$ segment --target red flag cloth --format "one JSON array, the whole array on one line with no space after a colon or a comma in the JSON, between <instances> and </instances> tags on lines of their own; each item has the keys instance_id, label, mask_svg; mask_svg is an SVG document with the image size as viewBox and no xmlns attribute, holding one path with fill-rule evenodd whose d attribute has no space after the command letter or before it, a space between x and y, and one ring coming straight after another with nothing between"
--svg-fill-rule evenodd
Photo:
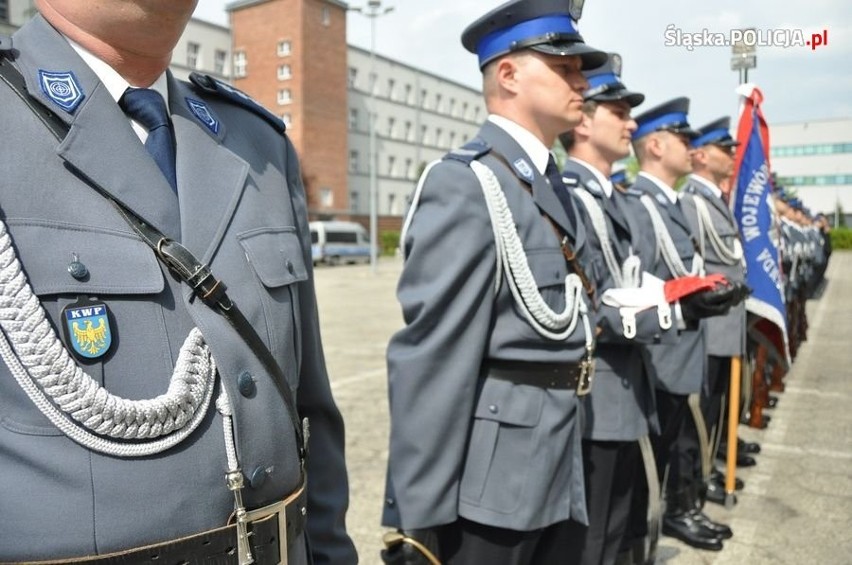
<instances>
[{"instance_id":1,"label":"red flag cloth","mask_svg":"<svg viewBox=\"0 0 852 565\"><path fill-rule=\"evenodd\" d=\"M664 287L664 293L666 301L670 303L679 300L684 297L691 294L702 291L715 289L719 285L728 287L729 283L725 277L719 273L714 273L703 277L695 276L689 276L679 277L665 282Z\"/></svg>"}]
</instances>

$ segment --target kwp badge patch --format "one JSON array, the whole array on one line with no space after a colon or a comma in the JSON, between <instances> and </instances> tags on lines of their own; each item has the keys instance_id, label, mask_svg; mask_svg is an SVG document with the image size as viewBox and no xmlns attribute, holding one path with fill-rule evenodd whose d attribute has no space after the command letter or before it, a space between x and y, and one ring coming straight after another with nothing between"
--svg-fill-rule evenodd
<instances>
[{"instance_id":1,"label":"kwp badge patch","mask_svg":"<svg viewBox=\"0 0 852 565\"><path fill-rule=\"evenodd\" d=\"M109 311L106 304L82 297L78 301L64 308L62 312L66 341L71 347L76 357L86 359L95 359L103 356L109 351L112 341Z\"/></svg>"}]
</instances>

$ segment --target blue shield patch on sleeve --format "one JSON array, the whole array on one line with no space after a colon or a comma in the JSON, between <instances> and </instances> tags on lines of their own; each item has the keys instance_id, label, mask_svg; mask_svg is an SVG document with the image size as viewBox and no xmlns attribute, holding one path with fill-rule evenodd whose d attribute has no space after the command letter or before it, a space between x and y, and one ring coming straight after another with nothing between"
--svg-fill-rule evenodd
<instances>
[{"instance_id":1,"label":"blue shield patch on sleeve","mask_svg":"<svg viewBox=\"0 0 852 565\"><path fill-rule=\"evenodd\" d=\"M214 115L212 111L206 103L187 97L186 100L188 107L195 117L200 121L213 133L218 135L220 124L218 119Z\"/></svg>"}]
</instances>

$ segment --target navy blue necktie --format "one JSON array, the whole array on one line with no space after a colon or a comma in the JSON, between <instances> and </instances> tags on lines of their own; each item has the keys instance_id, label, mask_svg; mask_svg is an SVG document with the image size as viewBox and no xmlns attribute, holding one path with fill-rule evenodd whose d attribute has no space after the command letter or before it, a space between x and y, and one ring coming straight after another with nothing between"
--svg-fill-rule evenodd
<instances>
[{"instance_id":1,"label":"navy blue necktie","mask_svg":"<svg viewBox=\"0 0 852 565\"><path fill-rule=\"evenodd\" d=\"M177 192L176 181L175 154L175 148L166 104L162 96L155 90L142 88L128 88L120 99L119 104L125 113L148 130L148 136L144 146L160 169L174 191Z\"/></svg>"},{"instance_id":2,"label":"navy blue necktie","mask_svg":"<svg viewBox=\"0 0 852 565\"><path fill-rule=\"evenodd\" d=\"M549 158L545 171L545 174L548 178L556 196L559 200L567 216L571 228L573 233L569 235L576 236L575 213L572 198L562 179L562 175L558 168L552 154Z\"/></svg>"}]
</instances>

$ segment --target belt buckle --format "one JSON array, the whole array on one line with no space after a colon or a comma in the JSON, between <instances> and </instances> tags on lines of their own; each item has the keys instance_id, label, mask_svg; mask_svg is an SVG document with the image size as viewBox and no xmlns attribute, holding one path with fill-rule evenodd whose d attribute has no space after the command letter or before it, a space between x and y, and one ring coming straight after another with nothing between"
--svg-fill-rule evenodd
<instances>
[{"instance_id":1,"label":"belt buckle","mask_svg":"<svg viewBox=\"0 0 852 565\"><path fill-rule=\"evenodd\" d=\"M576 394L578 397L587 395L591 391L595 368L595 362L593 358L585 358L580 361L580 370L577 385Z\"/></svg>"},{"instance_id":2,"label":"belt buckle","mask_svg":"<svg viewBox=\"0 0 852 565\"><path fill-rule=\"evenodd\" d=\"M279 565L288 565L287 519L285 510L287 504L287 500L281 500L254 510L246 511L246 520L251 523L258 522L270 518L277 514L278 523ZM239 565L250 565L254 560L244 563L243 554L239 554Z\"/></svg>"}]
</instances>

